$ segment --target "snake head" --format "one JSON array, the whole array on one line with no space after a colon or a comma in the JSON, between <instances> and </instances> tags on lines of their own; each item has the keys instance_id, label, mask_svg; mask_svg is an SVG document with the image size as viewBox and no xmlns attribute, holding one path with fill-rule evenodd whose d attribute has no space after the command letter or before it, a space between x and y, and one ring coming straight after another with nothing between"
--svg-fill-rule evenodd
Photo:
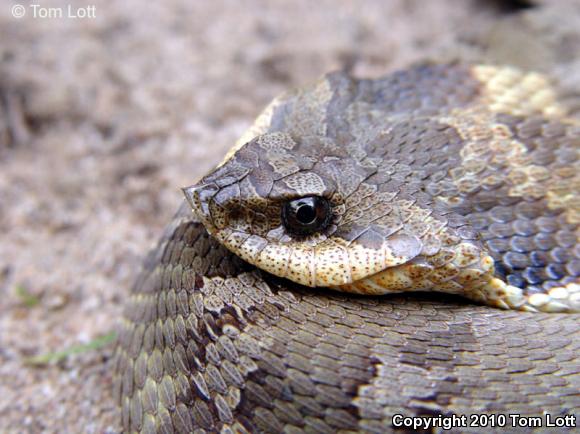
<instances>
[{"instance_id":1,"label":"snake head","mask_svg":"<svg viewBox=\"0 0 580 434\"><path fill-rule=\"evenodd\" d=\"M567 305L558 301L548 307L556 310L577 309L578 262L571 258L568 266L544 267L547 248L558 248L558 265L573 254L577 217L574 193L577 128L568 123L542 119L565 113L554 101L554 94L540 76L492 67L469 67L424 66L377 80L357 80L340 73L327 75L313 86L284 94L269 105L220 165L195 185L184 190L193 209L210 234L244 260L268 272L308 286L329 287L343 291L371 294L423 290L453 293L504 308L531 308L547 303L545 295L537 292L539 283L552 286L557 299L577 297ZM521 118L530 114L541 117Z\"/></svg>"},{"instance_id":2,"label":"snake head","mask_svg":"<svg viewBox=\"0 0 580 434\"><path fill-rule=\"evenodd\" d=\"M425 246L420 236L425 230L422 221L428 220L428 212L418 212L411 201L397 198L394 192L378 191L377 186L367 181L378 173L378 168L370 164L362 164L327 138L318 136L295 138L285 133L277 132L259 136L241 147L228 159L195 185L183 190L194 211L209 232L230 250L245 260L268 272L307 286L337 287L355 282L388 268L406 263L420 254Z\"/></svg>"}]
</instances>

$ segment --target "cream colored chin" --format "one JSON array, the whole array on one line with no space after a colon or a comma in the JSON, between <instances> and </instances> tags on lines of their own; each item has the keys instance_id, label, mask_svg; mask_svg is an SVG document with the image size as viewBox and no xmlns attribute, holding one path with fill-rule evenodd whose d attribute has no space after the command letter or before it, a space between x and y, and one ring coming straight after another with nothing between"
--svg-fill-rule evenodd
<instances>
[{"instance_id":1,"label":"cream colored chin","mask_svg":"<svg viewBox=\"0 0 580 434\"><path fill-rule=\"evenodd\" d=\"M379 250L371 249L358 245L349 244L338 238L329 238L314 246L299 242L283 243L270 241L258 236L225 229L214 234L228 249L246 261L270 273L309 287L325 287L346 285L375 274L386 268L396 266L407 262L418 253L414 251L407 255L395 252L393 248L386 244Z\"/></svg>"},{"instance_id":2,"label":"cream colored chin","mask_svg":"<svg viewBox=\"0 0 580 434\"><path fill-rule=\"evenodd\" d=\"M398 256L387 247L377 251L357 245L348 245L340 239L329 239L315 246L310 246L305 243L290 243L286 244L269 241L261 237L225 229L212 234L231 251L246 261L271 274L311 287L327 287L343 292L371 295L378 295L401 292L422 291L442 292L460 295L479 302L505 309L516 309L528 311L561 312L580 312L580 284L574 283L552 289L548 294L534 294L528 298L521 289L508 284L494 276L494 259L477 246L465 241L431 256Z\"/></svg>"}]
</instances>

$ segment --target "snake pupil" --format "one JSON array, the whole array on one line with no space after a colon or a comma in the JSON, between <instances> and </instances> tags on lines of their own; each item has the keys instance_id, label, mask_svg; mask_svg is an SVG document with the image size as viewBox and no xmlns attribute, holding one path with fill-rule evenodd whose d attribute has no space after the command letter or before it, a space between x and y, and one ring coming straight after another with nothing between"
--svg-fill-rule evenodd
<instances>
[{"instance_id":1,"label":"snake pupil","mask_svg":"<svg viewBox=\"0 0 580 434\"><path fill-rule=\"evenodd\" d=\"M297 219L303 224L309 224L313 223L316 217L316 209L308 204L302 204L297 210L296 215Z\"/></svg>"},{"instance_id":2,"label":"snake pupil","mask_svg":"<svg viewBox=\"0 0 580 434\"><path fill-rule=\"evenodd\" d=\"M311 196L293 200L286 202L282 208L282 220L285 227L290 233L298 235L308 235L319 231L327 227L330 220L330 204L325 198L317 196Z\"/></svg>"}]
</instances>

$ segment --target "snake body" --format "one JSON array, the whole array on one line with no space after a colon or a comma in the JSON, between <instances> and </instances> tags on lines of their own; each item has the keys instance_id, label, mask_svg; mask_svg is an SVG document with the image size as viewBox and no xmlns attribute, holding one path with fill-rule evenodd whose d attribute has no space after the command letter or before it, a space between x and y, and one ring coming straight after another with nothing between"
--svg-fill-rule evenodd
<instances>
[{"instance_id":1,"label":"snake body","mask_svg":"<svg viewBox=\"0 0 580 434\"><path fill-rule=\"evenodd\" d=\"M156 248L147 257L128 304L116 356L116 394L122 410L122 425L126 432L387 432L396 428L392 421L395 414L437 416L490 414L569 415L580 406L579 324L580 290L580 209L579 124L568 117L556 91L542 75L488 66L434 65L413 68L374 80L356 80L342 73L330 74L312 86L285 94L273 101L214 171L185 191L193 210L184 202ZM323 198L328 213L313 233L292 233L281 210L287 203L306 197ZM504 310L469 302L441 292L457 294ZM472 427L476 431L502 430L502 426ZM432 291L421 295L407 294L415 290Z\"/></svg>"}]
</instances>

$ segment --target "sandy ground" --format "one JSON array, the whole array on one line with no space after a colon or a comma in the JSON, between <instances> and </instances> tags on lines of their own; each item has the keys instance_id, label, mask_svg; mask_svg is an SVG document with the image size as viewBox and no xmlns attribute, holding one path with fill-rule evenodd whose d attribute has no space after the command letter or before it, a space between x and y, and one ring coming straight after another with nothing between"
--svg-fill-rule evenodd
<instances>
[{"instance_id":1,"label":"sandy ground","mask_svg":"<svg viewBox=\"0 0 580 434\"><path fill-rule=\"evenodd\" d=\"M189 185L215 164L267 102L284 89L305 83L332 69L345 68L360 76L376 76L419 61L458 59L507 63L551 73L565 88L580 89L580 3L570 1L534 2L541 6L511 13L494 6L500 3L480 0L320 1L177 1L99 0L31 2L54 8L44 13L62 10L63 18L35 16L29 0L21 1L27 16L15 19L12 0L0 0L0 432L117 432L116 407L110 396L112 345L71 356L46 366L29 366L27 358L87 343L114 330L141 259L181 201L180 187ZM73 9L95 5L94 18L67 18L67 4Z\"/></svg>"}]
</instances>

